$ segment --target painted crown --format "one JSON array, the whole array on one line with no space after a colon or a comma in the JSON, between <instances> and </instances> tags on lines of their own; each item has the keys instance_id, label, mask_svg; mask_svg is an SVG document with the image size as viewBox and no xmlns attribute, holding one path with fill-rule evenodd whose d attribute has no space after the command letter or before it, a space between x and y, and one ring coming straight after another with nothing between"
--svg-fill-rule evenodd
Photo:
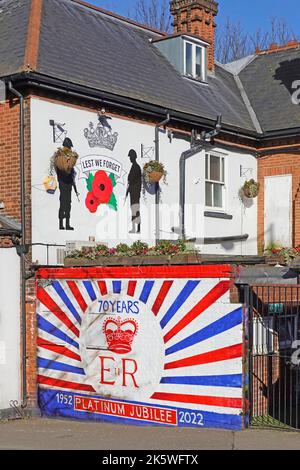
<instances>
[{"instance_id":1,"label":"painted crown","mask_svg":"<svg viewBox=\"0 0 300 470\"><path fill-rule=\"evenodd\" d=\"M89 124L89 130L87 127L84 131L84 135L88 142L90 147L93 148L95 147L106 148L113 151L116 144L118 137L118 132L113 133L108 129L104 127L101 123L98 123L97 127L95 128L92 122Z\"/></svg>"},{"instance_id":2,"label":"painted crown","mask_svg":"<svg viewBox=\"0 0 300 470\"><path fill-rule=\"evenodd\" d=\"M123 320L119 317L115 318L110 317L104 322L103 327L103 331L106 337L108 348L109 350L118 354L125 354L131 352L132 348L132 344L135 336L138 330L138 323L133 319Z\"/></svg>"}]
</instances>

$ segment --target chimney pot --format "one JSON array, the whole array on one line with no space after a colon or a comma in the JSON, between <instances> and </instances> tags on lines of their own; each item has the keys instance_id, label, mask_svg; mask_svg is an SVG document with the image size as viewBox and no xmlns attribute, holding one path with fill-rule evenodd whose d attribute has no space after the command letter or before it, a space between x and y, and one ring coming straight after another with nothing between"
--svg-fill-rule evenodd
<instances>
[{"instance_id":1,"label":"chimney pot","mask_svg":"<svg viewBox=\"0 0 300 470\"><path fill-rule=\"evenodd\" d=\"M299 44L297 40L293 39L295 40L292 40L288 41L287 46L294 47L292 46L297 46Z\"/></svg>"}]
</instances>

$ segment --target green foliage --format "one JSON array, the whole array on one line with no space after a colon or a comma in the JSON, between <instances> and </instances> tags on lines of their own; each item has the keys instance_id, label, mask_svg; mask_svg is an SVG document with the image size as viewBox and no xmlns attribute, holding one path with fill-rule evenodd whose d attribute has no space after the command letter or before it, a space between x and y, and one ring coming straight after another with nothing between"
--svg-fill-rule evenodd
<instances>
[{"instance_id":1,"label":"green foliage","mask_svg":"<svg viewBox=\"0 0 300 470\"><path fill-rule=\"evenodd\" d=\"M135 241L137 242L134 242L131 248L134 255L141 256L139 255L144 255L148 254L149 250L149 248L148 244L140 241Z\"/></svg>"},{"instance_id":2,"label":"green foliage","mask_svg":"<svg viewBox=\"0 0 300 470\"><path fill-rule=\"evenodd\" d=\"M242 190L245 196L249 198L255 198L257 197L259 192L260 184L253 179L252 179L245 182L242 188Z\"/></svg>"},{"instance_id":3,"label":"green foliage","mask_svg":"<svg viewBox=\"0 0 300 470\"><path fill-rule=\"evenodd\" d=\"M156 245L155 250L157 254L162 255L171 255L171 256L179 253L183 251L184 251L185 244L176 244L171 241L164 240L166 241L161 241Z\"/></svg>"},{"instance_id":4,"label":"green foliage","mask_svg":"<svg viewBox=\"0 0 300 470\"><path fill-rule=\"evenodd\" d=\"M87 180L86 179L87 189L90 193L92 190L92 185L94 178L93 174L91 173L89 173L89 176Z\"/></svg>"},{"instance_id":5,"label":"green foliage","mask_svg":"<svg viewBox=\"0 0 300 470\"><path fill-rule=\"evenodd\" d=\"M299 257L300 255L300 248L298 247L295 248L291 247L284 247L277 242L273 242L266 245L264 253L267 255L275 255L279 257L280 257L281 261L280 261L282 264L289 265L294 259Z\"/></svg>"},{"instance_id":6,"label":"green foliage","mask_svg":"<svg viewBox=\"0 0 300 470\"><path fill-rule=\"evenodd\" d=\"M278 254L283 248L283 246L278 242L270 242L265 246L264 253L267 254Z\"/></svg>"},{"instance_id":7,"label":"green foliage","mask_svg":"<svg viewBox=\"0 0 300 470\"><path fill-rule=\"evenodd\" d=\"M114 193L112 193L109 201L107 205L112 209L116 211L118 211L118 205L116 197Z\"/></svg>"},{"instance_id":8,"label":"green foliage","mask_svg":"<svg viewBox=\"0 0 300 470\"><path fill-rule=\"evenodd\" d=\"M166 173L166 171L163 163L159 162L155 160L151 160L144 165L144 171L151 172L156 171L154 172Z\"/></svg>"},{"instance_id":9,"label":"green foliage","mask_svg":"<svg viewBox=\"0 0 300 470\"><path fill-rule=\"evenodd\" d=\"M174 242L170 241L161 241L156 246L150 247L148 244L141 241L136 241L131 246L122 243L113 248L109 248L103 244L99 244L94 248L83 248L80 250L75 251L68 256L68 258L75 259L85 258L87 259L94 260L100 257L122 256L126 257L143 256L167 256L171 257L186 251L186 247L183 241Z\"/></svg>"},{"instance_id":10,"label":"green foliage","mask_svg":"<svg viewBox=\"0 0 300 470\"><path fill-rule=\"evenodd\" d=\"M178 247L179 245L180 252L185 252L186 250L186 244L184 240L179 240L178 243Z\"/></svg>"},{"instance_id":11,"label":"green foliage","mask_svg":"<svg viewBox=\"0 0 300 470\"><path fill-rule=\"evenodd\" d=\"M109 256L110 252L108 247L107 246L103 244L100 244L96 246L96 257L107 256Z\"/></svg>"},{"instance_id":12,"label":"green foliage","mask_svg":"<svg viewBox=\"0 0 300 470\"><path fill-rule=\"evenodd\" d=\"M113 186L114 187L115 187L117 183L116 182L114 174L110 174L109 177L111 179Z\"/></svg>"},{"instance_id":13,"label":"green foliage","mask_svg":"<svg viewBox=\"0 0 300 470\"><path fill-rule=\"evenodd\" d=\"M144 165L143 170L144 179L147 183L151 183L151 181L150 174L154 172L161 173L163 176L163 180L165 184L166 182L167 172L163 163L159 162L155 160L151 160Z\"/></svg>"},{"instance_id":14,"label":"green foliage","mask_svg":"<svg viewBox=\"0 0 300 470\"><path fill-rule=\"evenodd\" d=\"M116 253L119 254L123 255L125 254L129 254L131 249L132 248L128 245L126 244L122 244L122 243L116 246Z\"/></svg>"}]
</instances>

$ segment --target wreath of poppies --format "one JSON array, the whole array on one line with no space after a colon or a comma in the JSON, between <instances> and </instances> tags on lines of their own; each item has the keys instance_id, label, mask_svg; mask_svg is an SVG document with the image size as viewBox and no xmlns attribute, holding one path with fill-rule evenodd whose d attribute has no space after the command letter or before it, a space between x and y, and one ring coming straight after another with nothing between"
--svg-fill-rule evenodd
<instances>
[{"instance_id":1,"label":"wreath of poppies","mask_svg":"<svg viewBox=\"0 0 300 470\"><path fill-rule=\"evenodd\" d=\"M116 211L118 209L117 205L117 201L113 191L116 184L115 178L113 174L108 175L105 171L101 170L94 174L90 173L87 182L87 186L88 192L85 203L88 210L92 213L96 213L98 208L102 204L107 204L111 208Z\"/></svg>"}]
</instances>

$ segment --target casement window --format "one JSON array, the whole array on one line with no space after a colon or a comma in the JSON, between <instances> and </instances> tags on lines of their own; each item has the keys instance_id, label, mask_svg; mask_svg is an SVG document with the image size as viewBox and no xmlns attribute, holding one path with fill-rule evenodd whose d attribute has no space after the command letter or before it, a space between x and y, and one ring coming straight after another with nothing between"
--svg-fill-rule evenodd
<instances>
[{"instance_id":1,"label":"casement window","mask_svg":"<svg viewBox=\"0 0 300 470\"><path fill-rule=\"evenodd\" d=\"M205 159L205 189L206 207L221 210L225 210L225 159L221 156L217 156L213 154L206 154Z\"/></svg>"},{"instance_id":2,"label":"casement window","mask_svg":"<svg viewBox=\"0 0 300 470\"><path fill-rule=\"evenodd\" d=\"M195 44L191 42L185 41L184 48L184 74L189 77L204 81L206 80L206 47Z\"/></svg>"}]
</instances>

